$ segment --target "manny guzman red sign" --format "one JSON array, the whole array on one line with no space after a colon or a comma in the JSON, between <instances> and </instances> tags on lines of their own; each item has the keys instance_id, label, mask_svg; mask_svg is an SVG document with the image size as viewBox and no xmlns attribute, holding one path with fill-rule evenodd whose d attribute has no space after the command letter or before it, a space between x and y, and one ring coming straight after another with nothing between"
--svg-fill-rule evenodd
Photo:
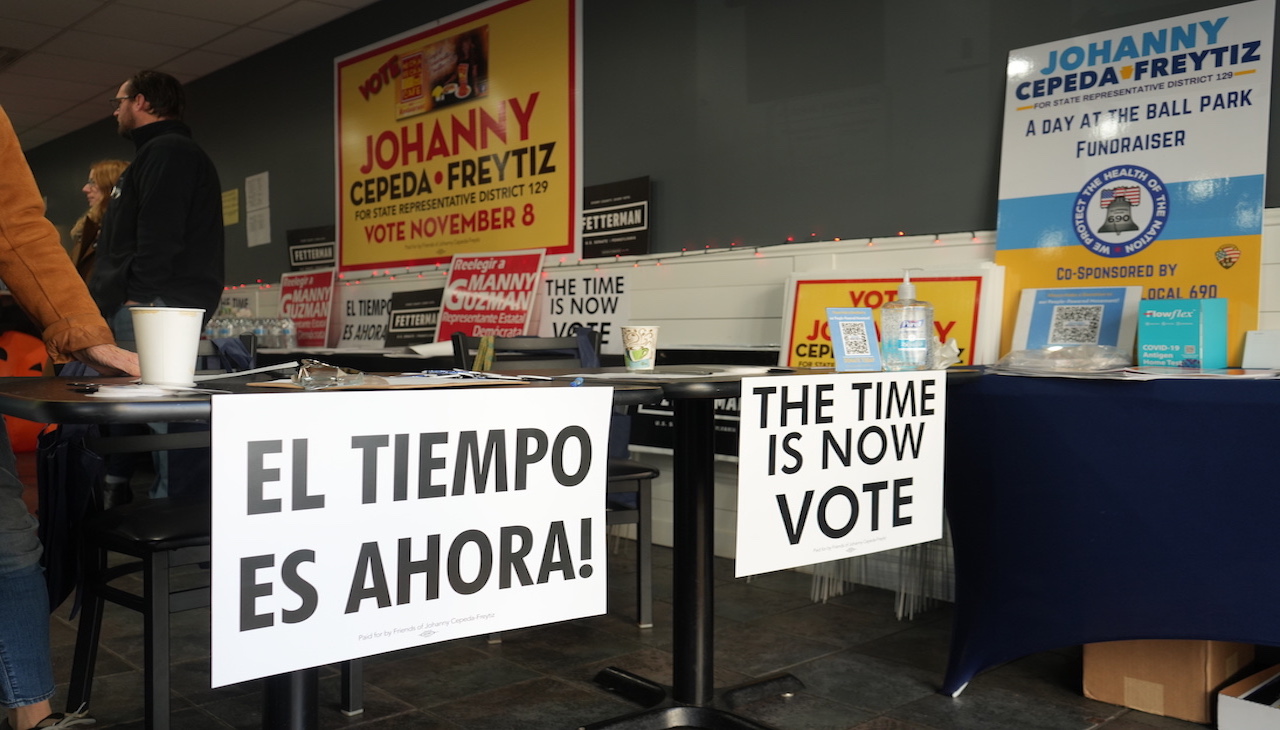
<instances>
[{"instance_id":1,"label":"manny guzman red sign","mask_svg":"<svg viewBox=\"0 0 1280 730\"><path fill-rule=\"evenodd\" d=\"M509 252L499 255L467 255L453 257L445 291L436 341L448 341L456 330L471 336L513 337L524 335L537 291L543 255L543 250Z\"/></svg>"}]
</instances>

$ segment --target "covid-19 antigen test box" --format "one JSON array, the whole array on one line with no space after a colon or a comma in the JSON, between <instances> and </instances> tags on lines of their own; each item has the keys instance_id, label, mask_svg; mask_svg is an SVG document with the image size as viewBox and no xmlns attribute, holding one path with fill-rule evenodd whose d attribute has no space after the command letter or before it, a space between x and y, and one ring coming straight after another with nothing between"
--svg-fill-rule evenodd
<instances>
[{"instance_id":1,"label":"covid-19 antigen test box","mask_svg":"<svg viewBox=\"0 0 1280 730\"><path fill-rule=\"evenodd\" d=\"M1214 369L1227 367L1227 299L1204 299L1144 300L1139 306L1137 362L1138 366L1157 366Z\"/></svg>"}]
</instances>

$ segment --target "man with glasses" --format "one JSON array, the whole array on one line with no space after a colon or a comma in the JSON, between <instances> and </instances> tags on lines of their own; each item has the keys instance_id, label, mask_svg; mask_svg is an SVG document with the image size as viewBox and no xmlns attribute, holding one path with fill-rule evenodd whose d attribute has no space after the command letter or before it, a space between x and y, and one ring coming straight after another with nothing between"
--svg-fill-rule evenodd
<instances>
[{"instance_id":1,"label":"man with glasses","mask_svg":"<svg viewBox=\"0 0 1280 730\"><path fill-rule=\"evenodd\" d=\"M221 187L213 162L192 137L191 131L183 121L185 102L183 87L173 76L145 69L124 82L111 102L120 134L135 143L136 155L111 192L112 200L104 215L90 291L120 343L134 341L131 306L194 307L204 309L206 320L216 313L224 285L224 240ZM162 455L152 496L200 499L208 494L208 449L171 451L167 469ZM128 470L108 465L108 480L127 481Z\"/></svg>"},{"instance_id":2,"label":"man with glasses","mask_svg":"<svg viewBox=\"0 0 1280 730\"><path fill-rule=\"evenodd\" d=\"M220 182L213 162L192 138L191 131L182 120L185 103L183 89L175 77L156 71L141 71L122 84L116 97L110 100L121 135L135 142L136 158L118 181L102 225L97 268L89 285L104 316L111 322L118 340L133 340L130 306L151 305L204 308L208 318L215 313L223 291L224 239Z\"/></svg>"}]
</instances>

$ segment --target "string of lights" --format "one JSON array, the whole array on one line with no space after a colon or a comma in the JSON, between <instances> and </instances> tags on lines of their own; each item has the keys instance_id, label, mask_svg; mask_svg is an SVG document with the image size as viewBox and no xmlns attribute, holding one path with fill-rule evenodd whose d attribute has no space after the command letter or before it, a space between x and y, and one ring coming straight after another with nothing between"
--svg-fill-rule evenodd
<instances>
[{"instance_id":1,"label":"string of lights","mask_svg":"<svg viewBox=\"0 0 1280 730\"><path fill-rule=\"evenodd\" d=\"M797 241L793 235L778 243L745 246L736 240L721 248L709 243L700 248L682 247L679 251L594 258L559 256L553 261L544 263L542 274L546 277L551 270L591 266L595 270L626 266L637 268L651 265L657 267L698 256L746 255L762 258L774 253L779 255L790 254L793 246L835 244L850 247L876 248L903 242L941 246L960 244L995 244L995 231L967 231L927 234L910 234L899 230L894 235L854 239L836 237L829 240L819 240L816 233L809 234L809 240ZM356 286L365 282L394 281L406 278L424 278L447 275L450 267L446 264L434 263L425 265L345 272L340 272L335 276L343 286ZM245 283L223 287L225 292L253 288L269 291L279 285L258 279L253 283Z\"/></svg>"}]
</instances>

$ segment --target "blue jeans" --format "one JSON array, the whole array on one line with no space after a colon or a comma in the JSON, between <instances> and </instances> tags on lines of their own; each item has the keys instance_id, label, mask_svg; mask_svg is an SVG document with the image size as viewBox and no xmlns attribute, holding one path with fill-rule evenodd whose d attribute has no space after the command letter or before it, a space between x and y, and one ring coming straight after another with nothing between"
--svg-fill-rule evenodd
<instances>
[{"instance_id":1,"label":"blue jeans","mask_svg":"<svg viewBox=\"0 0 1280 730\"><path fill-rule=\"evenodd\" d=\"M134 349L136 337L132 318L131 309L135 306L162 307L167 306L163 300L157 298L151 303L129 306L121 306L112 316L109 325L118 344L128 349Z\"/></svg>"},{"instance_id":2,"label":"blue jeans","mask_svg":"<svg viewBox=\"0 0 1280 730\"><path fill-rule=\"evenodd\" d=\"M42 549L37 536L36 520L28 511L22 499L23 486L17 477L15 460L2 419L0 419L0 705L11 707L30 705L50 698L54 690L50 652L48 595L40 560Z\"/></svg>"}]
</instances>

